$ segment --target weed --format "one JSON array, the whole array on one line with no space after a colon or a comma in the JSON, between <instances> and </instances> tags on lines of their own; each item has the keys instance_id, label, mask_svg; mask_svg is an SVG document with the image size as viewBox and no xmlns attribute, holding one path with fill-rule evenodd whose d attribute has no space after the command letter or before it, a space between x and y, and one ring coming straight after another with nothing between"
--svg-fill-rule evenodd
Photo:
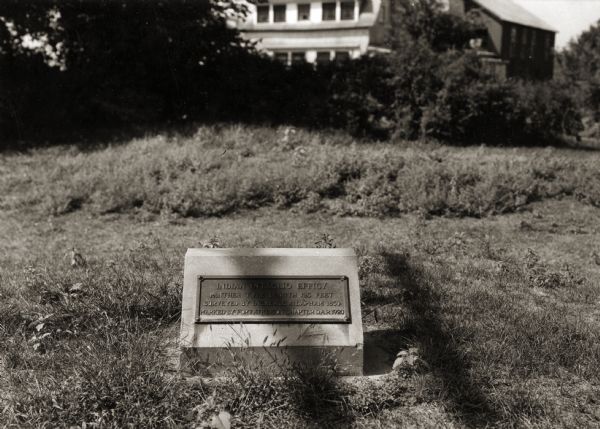
<instances>
[{"instance_id":1,"label":"weed","mask_svg":"<svg viewBox=\"0 0 600 429\"><path fill-rule=\"evenodd\" d=\"M583 285L585 281L582 277L577 275L567 263L561 271L552 271L547 265L542 263L539 257L532 249L528 249L525 259L525 267L527 272L528 284L532 287L538 287L544 289L571 288L577 288Z\"/></svg>"},{"instance_id":2,"label":"weed","mask_svg":"<svg viewBox=\"0 0 600 429\"><path fill-rule=\"evenodd\" d=\"M333 238L329 234L325 233L326 234L323 234L319 240L314 243L316 248L336 248L336 245Z\"/></svg>"}]
</instances>

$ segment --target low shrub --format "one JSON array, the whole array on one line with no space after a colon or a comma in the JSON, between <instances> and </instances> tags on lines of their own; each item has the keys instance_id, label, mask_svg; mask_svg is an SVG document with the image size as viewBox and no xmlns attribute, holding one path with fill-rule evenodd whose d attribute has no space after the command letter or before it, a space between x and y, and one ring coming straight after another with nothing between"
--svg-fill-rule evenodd
<instances>
[{"instance_id":1,"label":"low shrub","mask_svg":"<svg viewBox=\"0 0 600 429\"><path fill-rule=\"evenodd\" d=\"M392 73L391 84L394 97L393 102L390 108L393 115L394 133L396 137L407 139L415 139L420 137L420 124L422 120L423 112L433 99L442 86L442 82L440 78L441 55L435 52L422 40L413 41L407 38L405 46L390 55L388 59Z\"/></svg>"},{"instance_id":2,"label":"low shrub","mask_svg":"<svg viewBox=\"0 0 600 429\"><path fill-rule=\"evenodd\" d=\"M436 138L452 144L488 144L505 145L509 144L526 146L545 144L559 141L562 136L573 136L582 130L582 118L575 100L568 88L558 83L545 82L537 83L514 81L498 82L485 75L477 59L469 55L461 55L442 69L443 86L434 99L424 110L421 128L423 136Z\"/></svg>"},{"instance_id":3,"label":"low shrub","mask_svg":"<svg viewBox=\"0 0 600 429\"><path fill-rule=\"evenodd\" d=\"M531 142L539 141L544 142L551 142L563 136L576 136L583 128L582 118L580 108L570 86L560 81L549 81L551 82L535 83L517 82L513 84L513 89L517 103L515 108L521 118L524 137L529 138ZM517 143L528 143L516 139Z\"/></svg>"},{"instance_id":4,"label":"low shrub","mask_svg":"<svg viewBox=\"0 0 600 429\"><path fill-rule=\"evenodd\" d=\"M389 107L392 103L393 87L390 81L393 77L387 60L383 57L365 57L341 66L335 65L324 70L318 70L321 77L329 82L328 93L327 113L329 117L328 125L335 128L342 129L356 136L368 136L382 139L387 137L392 127L392 120Z\"/></svg>"},{"instance_id":5,"label":"low shrub","mask_svg":"<svg viewBox=\"0 0 600 429\"><path fill-rule=\"evenodd\" d=\"M424 151L395 147L395 143L383 145L350 144L347 135L319 132L309 132L287 128L273 129L231 126L200 127L194 136L169 138L160 135L90 152L52 149L39 151L27 162L18 162L0 181L3 206L7 209L27 208L41 215L61 215L83 209L95 214L148 212L157 214L168 213L186 217L218 216L270 206L307 212L325 212L341 215L376 216L397 216L404 213L417 212L439 216L469 216L478 217L515 212L533 202L572 195L589 205L600 205L600 182L593 156L583 159L558 152L534 150L515 157L511 154L495 154L494 150L452 151L431 145Z\"/></svg>"}]
</instances>

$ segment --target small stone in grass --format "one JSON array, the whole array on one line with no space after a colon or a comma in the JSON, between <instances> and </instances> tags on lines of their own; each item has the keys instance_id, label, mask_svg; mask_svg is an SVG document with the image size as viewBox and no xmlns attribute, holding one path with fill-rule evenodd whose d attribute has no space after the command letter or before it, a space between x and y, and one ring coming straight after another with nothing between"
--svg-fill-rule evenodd
<instances>
[{"instance_id":1,"label":"small stone in grass","mask_svg":"<svg viewBox=\"0 0 600 429\"><path fill-rule=\"evenodd\" d=\"M407 350L403 350L398 353L395 361L392 368L395 370L402 368L411 367L415 367L421 360L419 356L419 348L410 348Z\"/></svg>"},{"instance_id":2,"label":"small stone in grass","mask_svg":"<svg viewBox=\"0 0 600 429\"><path fill-rule=\"evenodd\" d=\"M217 415L213 416L210 427L213 429L230 429L231 427L231 416L228 412L224 411L222 411Z\"/></svg>"}]
</instances>

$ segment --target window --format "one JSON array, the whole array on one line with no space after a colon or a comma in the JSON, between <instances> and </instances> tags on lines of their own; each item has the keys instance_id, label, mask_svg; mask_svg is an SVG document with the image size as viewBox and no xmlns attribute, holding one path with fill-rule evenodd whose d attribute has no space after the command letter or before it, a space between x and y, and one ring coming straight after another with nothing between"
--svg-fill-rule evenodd
<instances>
[{"instance_id":1,"label":"window","mask_svg":"<svg viewBox=\"0 0 600 429\"><path fill-rule=\"evenodd\" d=\"M550 58L553 53L553 45L552 34L548 33L546 33L545 42L544 57L547 61Z\"/></svg>"},{"instance_id":2,"label":"window","mask_svg":"<svg viewBox=\"0 0 600 429\"><path fill-rule=\"evenodd\" d=\"M306 61L306 57L305 52L292 52L292 64L301 64L305 62Z\"/></svg>"},{"instance_id":3,"label":"window","mask_svg":"<svg viewBox=\"0 0 600 429\"><path fill-rule=\"evenodd\" d=\"M340 3L341 7L341 19L344 20L354 20L355 15L354 11L355 9L355 5L353 1L352 2L348 1L343 1Z\"/></svg>"},{"instance_id":4,"label":"window","mask_svg":"<svg viewBox=\"0 0 600 429\"><path fill-rule=\"evenodd\" d=\"M284 4L282 5L274 5L273 8L274 18L274 22L286 22L286 5Z\"/></svg>"},{"instance_id":5,"label":"window","mask_svg":"<svg viewBox=\"0 0 600 429\"><path fill-rule=\"evenodd\" d=\"M316 59L317 65L322 65L326 64L330 62L330 52L326 51L322 51L324 52L317 52L317 56Z\"/></svg>"},{"instance_id":6,"label":"window","mask_svg":"<svg viewBox=\"0 0 600 429\"><path fill-rule=\"evenodd\" d=\"M510 36L509 53L509 57L515 57L517 53L517 28L513 26L512 28L511 26Z\"/></svg>"},{"instance_id":7,"label":"window","mask_svg":"<svg viewBox=\"0 0 600 429\"><path fill-rule=\"evenodd\" d=\"M331 21L336 19L336 3L334 2L329 2L327 3L323 3L322 6L322 20L325 21Z\"/></svg>"},{"instance_id":8,"label":"window","mask_svg":"<svg viewBox=\"0 0 600 429\"><path fill-rule=\"evenodd\" d=\"M335 54L335 61L339 63L345 63L349 61L350 59L350 53L347 51L336 51Z\"/></svg>"},{"instance_id":9,"label":"window","mask_svg":"<svg viewBox=\"0 0 600 429\"><path fill-rule=\"evenodd\" d=\"M520 55L522 59L526 59L528 55L529 52L528 45L530 37L530 29L526 28L521 30L521 35L520 40L521 38L520 49Z\"/></svg>"},{"instance_id":10,"label":"window","mask_svg":"<svg viewBox=\"0 0 600 429\"><path fill-rule=\"evenodd\" d=\"M275 60L276 60L286 65L288 64L288 53L286 52L275 52L274 55Z\"/></svg>"},{"instance_id":11,"label":"window","mask_svg":"<svg viewBox=\"0 0 600 429\"><path fill-rule=\"evenodd\" d=\"M261 5L257 6L257 22L260 23L265 23L269 22L269 6L267 5Z\"/></svg>"},{"instance_id":12,"label":"window","mask_svg":"<svg viewBox=\"0 0 600 429\"><path fill-rule=\"evenodd\" d=\"M378 18L378 23L383 24L386 22L386 15L387 11L386 9L386 5L382 2L381 7L380 5L380 10Z\"/></svg>"},{"instance_id":13,"label":"window","mask_svg":"<svg viewBox=\"0 0 600 429\"><path fill-rule=\"evenodd\" d=\"M531 42L530 47L530 58L535 58L537 49L537 42L539 33L538 32L534 30L532 34Z\"/></svg>"},{"instance_id":14,"label":"window","mask_svg":"<svg viewBox=\"0 0 600 429\"><path fill-rule=\"evenodd\" d=\"M298 15L297 20L300 21L306 21L310 20L310 3L306 3L308 4L298 4Z\"/></svg>"}]
</instances>

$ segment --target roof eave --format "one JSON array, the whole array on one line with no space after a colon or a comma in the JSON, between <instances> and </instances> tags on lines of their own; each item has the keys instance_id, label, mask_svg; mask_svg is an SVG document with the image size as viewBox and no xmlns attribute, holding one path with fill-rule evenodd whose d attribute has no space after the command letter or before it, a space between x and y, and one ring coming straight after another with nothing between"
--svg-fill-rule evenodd
<instances>
[{"instance_id":1,"label":"roof eave","mask_svg":"<svg viewBox=\"0 0 600 429\"><path fill-rule=\"evenodd\" d=\"M508 23L520 25L526 27L537 29L549 32L555 33L555 34L560 32L556 29L548 24L547 23L544 27L540 26L534 26L529 24L525 24L500 17L498 14L489 9L485 6L475 0L476 5L484 10L498 20L504 23Z\"/></svg>"},{"instance_id":2,"label":"roof eave","mask_svg":"<svg viewBox=\"0 0 600 429\"><path fill-rule=\"evenodd\" d=\"M531 28L548 32L550 32L555 34L559 33L559 31L551 27L534 26L529 24L525 24L518 22L500 18L496 17L501 21L507 23L509 23L519 25L525 27Z\"/></svg>"}]
</instances>

